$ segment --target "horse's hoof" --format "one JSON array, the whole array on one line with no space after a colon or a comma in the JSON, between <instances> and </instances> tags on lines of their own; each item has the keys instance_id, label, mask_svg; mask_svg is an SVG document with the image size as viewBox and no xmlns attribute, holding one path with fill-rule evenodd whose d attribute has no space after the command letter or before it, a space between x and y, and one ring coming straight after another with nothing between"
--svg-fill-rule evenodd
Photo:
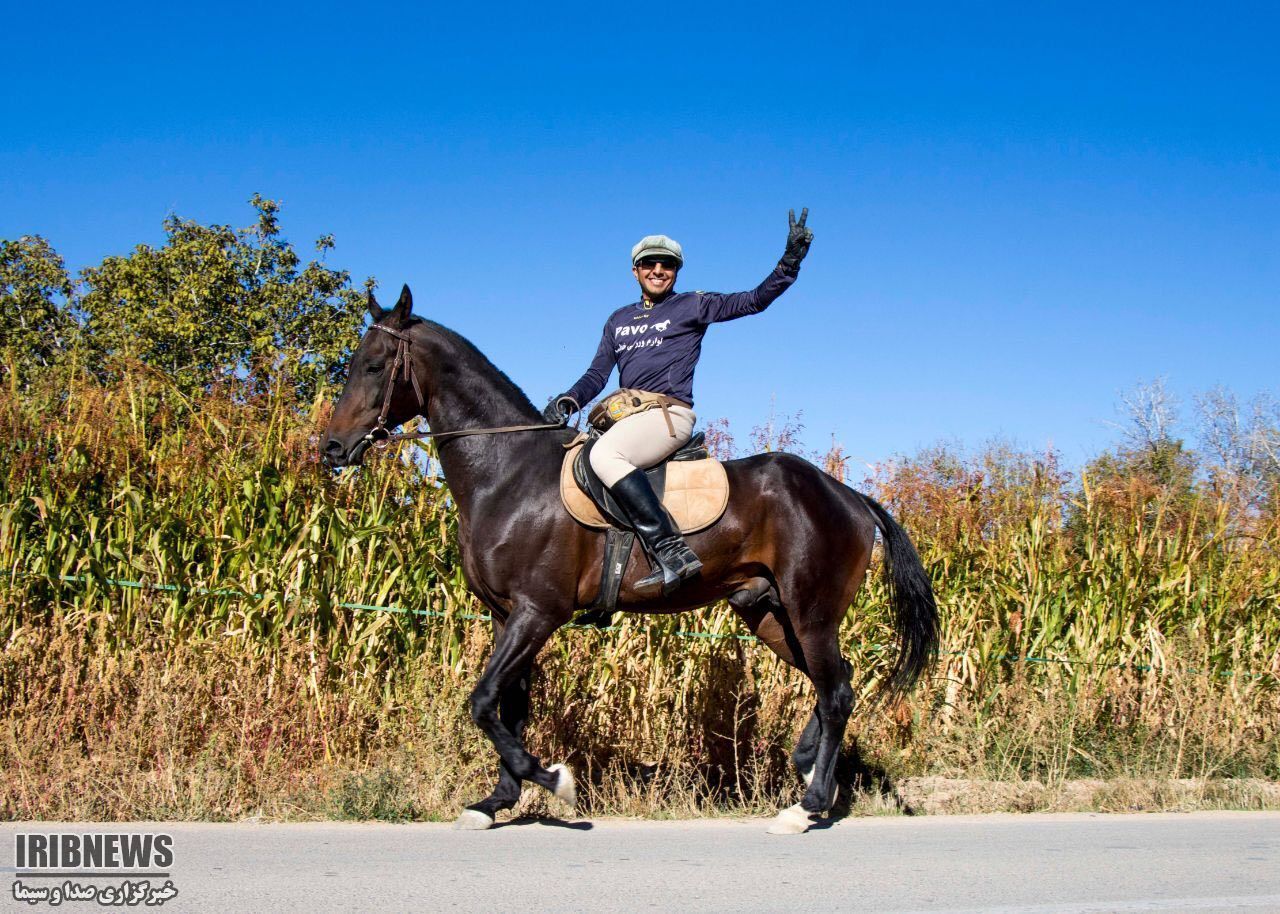
<instances>
[{"instance_id":1,"label":"horse's hoof","mask_svg":"<svg viewBox=\"0 0 1280 914\"><path fill-rule=\"evenodd\" d=\"M805 833L812 825L815 817L803 808L799 803L780 812L766 832L772 835L791 835Z\"/></svg>"},{"instance_id":2,"label":"horse's hoof","mask_svg":"<svg viewBox=\"0 0 1280 914\"><path fill-rule=\"evenodd\" d=\"M465 809L454 822L454 830L488 830L494 825L494 818L481 811L472 809Z\"/></svg>"},{"instance_id":3,"label":"horse's hoof","mask_svg":"<svg viewBox=\"0 0 1280 914\"><path fill-rule=\"evenodd\" d=\"M566 765L558 763L551 766L547 769L558 774L556 786L553 792L556 797L572 807L576 807L576 789L574 777L571 771Z\"/></svg>"}]
</instances>

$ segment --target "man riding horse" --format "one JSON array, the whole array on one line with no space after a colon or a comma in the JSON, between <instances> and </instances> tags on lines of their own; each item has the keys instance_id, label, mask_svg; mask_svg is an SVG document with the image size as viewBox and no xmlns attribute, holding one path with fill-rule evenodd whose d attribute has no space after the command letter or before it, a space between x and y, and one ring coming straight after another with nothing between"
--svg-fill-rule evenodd
<instances>
[{"instance_id":1,"label":"man riding horse","mask_svg":"<svg viewBox=\"0 0 1280 914\"><path fill-rule=\"evenodd\" d=\"M640 568L621 576L617 608L636 613L674 613L725 601L753 636L813 683L816 703L791 755L806 785L801 802L781 811L769 831L776 834L802 834L831 809L837 797L836 764L855 698L851 663L842 655L840 628L867 574L878 530L881 539L897 652L876 693L887 700L905 694L925 672L938 651L939 619L930 578L908 535L883 506L794 454L772 452L722 462L729 497L717 522L689 535L699 554L693 558L637 469L669 454L691 435L693 370L707 324L761 311L792 282L811 241L803 216L793 223L782 262L755 291L730 295L673 292L682 252L671 242L646 239L632 255L644 299L612 315L593 369L568 393L570 410L598 393L616 364L623 384L643 388L601 403L616 425L594 444L605 444L594 468L639 520L646 540L661 559L661 590L640 588ZM577 792L572 771L563 764L546 766L524 746L534 662L551 637L591 605L599 591L608 536L574 518L566 506L561 485L570 431L539 421L538 411L518 387L471 343L440 323L416 315L407 285L393 308L385 309L369 294L372 323L353 354L347 380L325 435L324 458L332 467L359 465L369 449L409 438L432 437L456 509L458 556L467 587L490 612L496 640L470 698L471 715L500 756L497 783L489 795L464 809L456 824L467 829L491 828L498 813L516 807L523 783L535 783L573 806ZM431 432L391 433L415 415L427 418ZM681 584L701 561L701 574ZM650 403L655 409L627 414Z\"/></svg>"},{"instance_id":2,"label":"man riding horse","mask_svg":"<svg viewBox=\"0 0 1280 914\"><path fill-rule=\"evenodd\" d=\"M637 584L642 589L661 584L667 594L700 572L702 564L655 493L644 470L662 462L691 439L695 420L692 384L703 337L709 325L762 312L794 282L813 238L804 208L798 221L791 210L785 252L776 267L755 290L735 293L675 292L675 281L684 262L681 244L664 235L648 235L632 248L632 271L640 286L641 300L614 311L605 322L602 338L590 367L569 390L551 399L543 414L548 422L561 421L599 395L616 364L623 396L610 398L593 415L593 425L610 423L589 455L591 467L626 514L658 569Z\"/></svg>"}]
</instances>

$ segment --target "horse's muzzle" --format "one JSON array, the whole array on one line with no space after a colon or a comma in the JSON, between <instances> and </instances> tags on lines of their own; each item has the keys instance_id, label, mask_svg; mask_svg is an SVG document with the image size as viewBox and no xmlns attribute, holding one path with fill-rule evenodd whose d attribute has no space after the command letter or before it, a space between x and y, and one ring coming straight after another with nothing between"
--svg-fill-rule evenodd
<instances>
[{"instance_id":1,"label":"horse's muzzle","mask_svg":"<svg viewBox=\"0 0 1280 914\"><path fill-rule=\"evenodd\" d=\"M324 463L332 468L361 465L363 456L370 445L368 438L362 438L348 451L344 443L335 438L329 438L325 444L322 456Z\"/></svg>"}]
</instances>

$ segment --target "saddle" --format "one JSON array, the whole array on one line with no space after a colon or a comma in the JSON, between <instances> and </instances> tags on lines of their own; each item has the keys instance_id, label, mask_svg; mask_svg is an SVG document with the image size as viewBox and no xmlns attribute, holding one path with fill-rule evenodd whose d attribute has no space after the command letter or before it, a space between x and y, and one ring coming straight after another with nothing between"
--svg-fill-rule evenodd
<instances>
[{"instance_id":1,"label":"saddle","mask_svg":"<svg viewBox=\"0 0 1280 914\"><path fill-rule=\"evenodd\" d=\"M600 585L596 598L586 611L576 619L577 624L607 628L617 607L622 580L625 576L636 536L623 512L590 466L590 453L599 438L583 436L569 444L561 467L560 492L565 509L581 524L605 532ZM692 533L710 526L720 519L728 504L728 479L723 465L707 453L704 433L698 433L685 445L659 465L645 471L654 490L683 533Z\"/></svg>"},{"instance_id":2,"label":"saddle","mask_svg":"<svg viewBox=\"0 0 1280 914\"><path fill-rule=\"evenodd\" d=\"M728 501L728 479L722 464L708 455L704 433L699 433L661 464L645 471L654 490L683 533L693 533L711 526L723 515ZM560 483L562 501L569 512L578 522L595 529L619 528L629 531L630 523L590 465L590 453L598 439L590 438L571 445L563 460Z\"/></svg>"}]
</instances>

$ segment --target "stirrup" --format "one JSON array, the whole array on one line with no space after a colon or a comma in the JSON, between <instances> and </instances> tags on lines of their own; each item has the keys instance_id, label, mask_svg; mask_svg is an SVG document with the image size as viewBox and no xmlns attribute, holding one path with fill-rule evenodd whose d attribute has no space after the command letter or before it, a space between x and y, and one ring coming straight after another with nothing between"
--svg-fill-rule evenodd
<instances>
[{"instance_id":1,"label":"stirrup","mask_svg":"<svg viewBox=\"0 0 1280 914\"><path fill-rule=\"evenodd\" d=\"M694 552L681 540L673 547L662 550L654 550L657 554L652 557L657 569L650 575L637 582L636 589L643 589L661 584L663 595L668 596L680 587L685 582L697 576L704 565ZM665 561L662 552L668 553Z\"/></svg>"}]
</instances>

